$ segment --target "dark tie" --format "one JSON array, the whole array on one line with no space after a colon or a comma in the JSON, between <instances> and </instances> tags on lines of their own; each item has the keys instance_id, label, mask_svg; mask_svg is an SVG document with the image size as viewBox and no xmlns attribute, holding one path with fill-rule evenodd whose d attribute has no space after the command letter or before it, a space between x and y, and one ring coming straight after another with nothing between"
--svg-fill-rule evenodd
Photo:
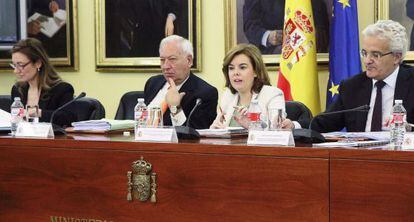
<instances>
[{"instance_id":1,"label":"dark tie","mask_svg":"<svg viewBox=\"0 0 414 222\"><path fill-rule=\"evenodd\" d=\"M382 129L382 89L385 85L386 84L384 81L380 80L375 83L377 90L373 112L371 126L371 131L381 131Z\"/></svg>"}]
</instances>

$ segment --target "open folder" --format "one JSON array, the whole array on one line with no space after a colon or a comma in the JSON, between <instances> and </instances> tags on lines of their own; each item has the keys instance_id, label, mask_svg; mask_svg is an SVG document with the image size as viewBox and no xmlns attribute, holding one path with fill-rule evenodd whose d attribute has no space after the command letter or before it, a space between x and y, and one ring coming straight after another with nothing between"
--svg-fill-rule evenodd
<instances>
[{"instance_id":1,"label":"open folder","mask_svg":"<svg viewBox=\"0 0 414 222\"><path fill-rule=\"evenodd\" d=\"M102 132L119 130L126 129L131 129L134 127L134 123L136 123L132 120L120 120L106 119L102 119L100 120L89 120L85 121L73 122L72 125L73 127L69 129L66 129L67 132L87 131L91 131Z\"/></svg>"}]
</instances>

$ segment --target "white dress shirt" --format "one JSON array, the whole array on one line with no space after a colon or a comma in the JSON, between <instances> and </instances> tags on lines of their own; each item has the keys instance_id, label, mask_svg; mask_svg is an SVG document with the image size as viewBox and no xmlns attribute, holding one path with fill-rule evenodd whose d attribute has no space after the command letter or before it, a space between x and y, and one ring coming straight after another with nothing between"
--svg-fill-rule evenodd
<instances>
[{"instance_id":1,"label":"white dress shirt","mask_svg":"<svg viewBox=\"0 0 414 222\"><path fill-rule=\"evenodd\" d=\"M149 108L154 107L161 107L162 102L165 101L165 98L170 85L167 81L154 98L150 103L148 106ZM185 114L181 108L178 113L174 115L170 113L171 121L173 126L179 126L185 123L186 119L186 118ZM188 76L181 84L177 85L176 86L177 90L181 90L180 89L188 79L190 77Z\"/></svg>"},{"instance_id":2,"label":"white dress shirt","mask_svg":"<svg viewBox=\"0 0 414 222\"><path fill-rule=\"evenodd\" d=\"M384 126L385 122L389 119L391 114L393 105L394 97L396 82L399 70L399 66L397 66L397 68L387 77L383 80L386 83L382 89L382 130L389 130L389 127ZM372 87L370 103L369 105L370 107L367 118L366 126L365 131L367 132L371 131L371 125L374 106L377 93L377 89L375 85L375 83L378 81L373 79L372 81L373 87Z\"/></svg>"}]
</instances>

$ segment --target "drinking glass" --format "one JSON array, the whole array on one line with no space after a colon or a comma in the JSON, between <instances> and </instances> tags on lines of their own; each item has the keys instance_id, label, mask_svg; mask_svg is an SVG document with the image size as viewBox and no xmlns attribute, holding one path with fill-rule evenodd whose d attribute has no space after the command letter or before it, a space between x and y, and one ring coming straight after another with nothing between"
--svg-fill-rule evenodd
<instances>
[{"instance_id":1,"label":"drinking glass","mask_svg":"<svg viewBox=\"0 0 414 222\"><path fill-rule=\"evenodd\" d=\"M269 130L278 130L282 129L282 123L284 119L284 114L283 109L277 108L272 108L268 110L268 122Z\"/></svg>"},{"instance_id":2,"label":"drinking glass","mask_svg":"<svg viewBox=\"0 0 414 222\"><path fill-rule=\"evenodd\" d=\"M36 105L32 106L30 105L26 105L26 112L25 110L26 116L26 120L27 122L38 123L39 121L40 114L39 111L39 107Z\"/></svg>"},{"instance_id":3,"label":"drinking glass","mask_svg":"<svg viewBox=\"0 0 414 222\"><path fill-rule=\"evenodd\" d=\"M160 107L151 107L149 113L148 123L148 127L155 127L155 128L159 127L163 127L163 119L162 112Z\"/></svg>"}]
</instances>

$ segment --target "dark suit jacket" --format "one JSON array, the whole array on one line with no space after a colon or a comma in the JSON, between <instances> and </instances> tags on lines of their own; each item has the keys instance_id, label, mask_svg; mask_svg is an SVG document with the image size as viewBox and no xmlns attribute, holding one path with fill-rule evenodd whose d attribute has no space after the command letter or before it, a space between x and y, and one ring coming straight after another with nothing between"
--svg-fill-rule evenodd
<instances>
[{"instance_id":1,"label":"dark suit jacket","mask_svg":"<svg viewBox=\"0 0 414 222\"><path fill-rule=\"evenodd\" d=\"M108 29L107 31L108 35L107 44L112 45L108 49L108 55L115 57L157 57L159 54L158 50L160 42L165 36L165 25L168 14L173 13L177 19L180 17L179 12L180 1L176 0L135 0L131 1L119 0L107 1L106 7L111 8L107 18Z\"/></svg>"},{"instance_id":2,"label":"dark suit jacket","mask_svg":"<svg viewBox=\"0 0 414 222\"><path fill-rule=\"evenodd\" d=\"M368 78L365 72L356 75L345 81L341 82L339 89L339 95L337 99L325 112L330 112L354 108L364 105L370 105L370 100L372 88L372 79ZM368 112L348 112L348 113L338 114L333 114L325 116L316 116L312 122L312 129L321 132L326 132L339 131L345 127L350 132L358 132L365 131ZM394 94L394 100L400 99L403 100L403 105L407 111L407 122L414 123L414 70L412 67L405 65L401 65L397 78L396 87Z\"/></svg>"},{"instance_id":3,"label":"dark suit jacket","mask_svg":"<svg viewBox=\"0 0 414 222\"><path fill-rule=\"evenodd\" d=\"M39 121L42 122L49 122L52 114L55 110L69 101L73 100L74 92L73 86L65 82L61 82L53 87L48 91L46 93L42 91L39 101L39 107L42 111L42 115ZM53 123L62 126L70 126L72 122L77 121L77 117L72 111L63 109L63 110L56 113L54 117ZM25 107L27 103L28 85L23 86L22 90L23 94L20 93L16 85L14 85L11 92L12 98L16 97L20 97Z\"/></svg>"},{"instance_id":4,"label":"dark suit jacket","mask_svg":"<svg viewBox=\"0 0 414 222\"><path fill-rule=\"evenodd\" d=\"M202 104L196 109L192 115L190 123L190 127L198 129L210 128L209 127L216 116L216 111L218 98L218 94L217 89L198 77L191 73L188 79L181 88L178 92L184 92L186 93L181 102L181 106L187 118L186 125L187 123L189 114L192 109L195 105L197 98L202 98ZM151 77L146 83L144 91L145 97L145 101L147 105L154 99L158 92L164 85L167 82L163 75L156 75L158 76ZM168 126L172 125L169 108L163 115L164 125Z\"/></svg>"},{"instance_id":5,"label":"dark suit jacket","mask_svg":"<svg viewBox=\"0 0 414 222\"><path fill-rule=\"evenodd\" d=\"M270 46L264 47L261 43L263 35L267 30L282 30L284 21L285 0L245 0L243 8L243 27L246 37L250 43L255 45L260 49L263 54L269 54L280 53L281 47ZM318 0L312 0L312 6L316 30L317 52L327 52L329 37L329 28L327 10L325 2Z\"/></svg>"}]
</instances>

